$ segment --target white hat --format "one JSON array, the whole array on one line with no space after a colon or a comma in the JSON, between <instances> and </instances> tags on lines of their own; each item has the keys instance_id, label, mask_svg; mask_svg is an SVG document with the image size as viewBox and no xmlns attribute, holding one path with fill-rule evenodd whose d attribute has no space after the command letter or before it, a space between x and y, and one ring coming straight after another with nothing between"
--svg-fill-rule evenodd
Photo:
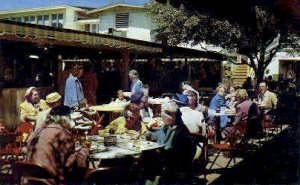
<instances>
[{"instance_id":1,"label":"white hat","mask_svg":"<svg viewBox=\"0 0 300 185\"><path fill-rule=\"evenodd\" d=\"M25 97L27 99L28 99L30 94L31 94L33 90L36 90L36 87L32 87L34 86L30 87L26 90Z\"/></svg>"}]
</instances>

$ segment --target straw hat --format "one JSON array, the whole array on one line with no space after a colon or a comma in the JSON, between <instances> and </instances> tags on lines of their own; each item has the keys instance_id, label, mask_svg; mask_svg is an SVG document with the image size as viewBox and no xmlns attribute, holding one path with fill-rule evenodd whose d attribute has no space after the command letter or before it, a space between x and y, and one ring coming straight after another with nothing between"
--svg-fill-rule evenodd
<instances>
[{"instance_id":1,"label":"straw hat","mask_svg":"<svg viewBox=\"0 0 300 185\"><path fill-rule=\"evenodd\" d=\"M55 92L51 93L50 94L46 96L46 102L50 104L50 103L54 103L59 101L61 99L61 95L59 93Z\"/></svg>"}]
</instances>

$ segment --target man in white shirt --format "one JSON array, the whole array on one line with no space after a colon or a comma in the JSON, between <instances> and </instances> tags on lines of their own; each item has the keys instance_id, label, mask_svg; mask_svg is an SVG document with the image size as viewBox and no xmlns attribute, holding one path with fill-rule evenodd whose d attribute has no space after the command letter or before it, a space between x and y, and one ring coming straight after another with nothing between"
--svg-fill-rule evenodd
<instances>
[{"instance_id":1,"label":"man in white shirt","mask_svg":"<svg viewBox=\"0 0 300 185\"><path fill-rule=\"evenodd\" d=\"M204 130L205 124L203 113L198 111L194 110L188 106L189 100L187 96L186 95L176 94L173 98L174 101L180 106L180 110L182 114L181 118L189 130L191 134L202 135L205 133L205 128Z\"/></svg>"}]
</instances>

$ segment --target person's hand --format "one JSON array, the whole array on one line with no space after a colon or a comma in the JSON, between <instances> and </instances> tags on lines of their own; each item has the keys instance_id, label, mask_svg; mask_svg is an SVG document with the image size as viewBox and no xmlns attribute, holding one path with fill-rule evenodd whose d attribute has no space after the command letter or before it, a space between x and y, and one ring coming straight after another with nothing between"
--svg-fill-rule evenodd
<instances>
[{"instance_id":1,"label":"person's hand","mask_svg":"<svg viewBox=\"0 0 300 185\"><path fill-rule=\"evenodd\" d=\"M150 121L147 125L147 126L151 131L151 129L156 130L158 130L160 128L160 124L159 124L157 119L154 119L150 120Z\"/></svg>"}]
</instances>

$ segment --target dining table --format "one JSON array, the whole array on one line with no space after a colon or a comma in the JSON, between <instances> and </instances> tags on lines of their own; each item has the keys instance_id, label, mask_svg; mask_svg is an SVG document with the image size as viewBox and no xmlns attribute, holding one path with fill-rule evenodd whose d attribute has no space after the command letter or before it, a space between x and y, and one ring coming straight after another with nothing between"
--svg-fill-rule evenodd
<instances>
[{"instance_id":1,"label":"dining table","mask_svg":"<svg viewBox=\"0 0 300 185\"><path fill-rule=\"evenodd\" d=\"M91 106L89 108L90 110L94 110L100 113L101 114L108 114L108 123L112 122L115 119L120 116L120 113L125 110L124 109L126 105L126 103L120 103L112 102L108 104L97 105Z\"/></svg>"},{"instance_id":2,"label":"dining table","mask_svg":"<svg viewBox=\"0 0 300 185\"><path fill-rule=\"evenodd\" d=\"M208 109L208 113L210 117L214 117L218 118L216 120L215 131L216 129L215 140L216 143L220 143L220 142L222 138L221 131L221 120L222 116L225 116L229 119L227 120L233 119L233 118L236 114L235 110L233 109L228 109L224 107L222 107L219 112L214 109Z\"/></svg>"},{"instance_id":3,"label":"dining table","mask_svg":"<svg viewBox=\"0 0 300 185\"><path fill-rule=\"evenodd\" d=\"M97 166L101 165L101 161L104 160L110 160L123 158L130 157L139 158L144 151L160 149L163 146L155 142L147 141L144 139L140 139L134 140L129 137L125 135L124 136L120 135L113 135L116 139L116 143L111 145L106 145L104 141L105 140L105 136L93 135L95 136L87 136L87 140L91 141L89 158L93 168L97 168L96 167L95 161L99 163ZM110 137L112 136L111 134Z\"/></svg>"}]
</instances>

